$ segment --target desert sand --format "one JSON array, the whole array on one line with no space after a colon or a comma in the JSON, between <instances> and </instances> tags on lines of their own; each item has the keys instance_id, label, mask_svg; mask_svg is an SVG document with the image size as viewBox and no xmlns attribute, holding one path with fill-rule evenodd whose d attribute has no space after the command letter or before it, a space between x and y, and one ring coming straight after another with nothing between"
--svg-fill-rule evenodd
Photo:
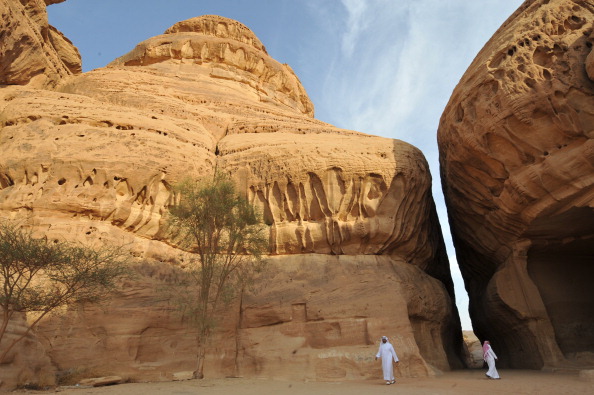
<instances>
[{"instance_id":1,"label":"desert sand","mask_svg":"<svg viewBox=\"0 0 594 395\"><path fill-rule=\"evenodd\" d=\"M372 380L329 382L311 382L259 379L230 378L181 381L177 382L131 383L112 386L92 388L61 387L48 391L31 391L21 390L16 393L42 394L56 392L72 395L94 394L131 395L166 394L192 394L211 395L228 394L259 395L263 394L294 395L316 394L333 395L386 394L392 393L407 394L531 394L545 395L550 394L594 394L594 382L585 381L575 372L547 372L531 370L500 370L501 380L490 380L485 377L482 369L449 372L433 378L406 378L398 379L395 385L386 385L382 379Z\"/></svg>"}]
</instances>

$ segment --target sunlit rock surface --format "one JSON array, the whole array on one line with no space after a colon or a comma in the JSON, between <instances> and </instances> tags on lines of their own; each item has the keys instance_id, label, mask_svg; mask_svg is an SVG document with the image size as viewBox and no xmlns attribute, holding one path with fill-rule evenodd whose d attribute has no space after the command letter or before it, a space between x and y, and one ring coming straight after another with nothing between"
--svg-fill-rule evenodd
<instances>
[{"instance_id":1,"label":"sunlit rock surface","mask_svg":"<svg viewBox=\"0 0 594 395\"><path fill-rule=\"evenodd\" d=\"M525 2L500 28L477 56L457 86L442 116L439 131L441 174L457 255L470 297L470 310L474 328L480 339L488 339L497 351L502 366L533 368L575 363L594 364L594 295L591 284L594 272L594 58L592 54L594 9L590 1L544 0Z\"/></svg>"},{"instance_id":2,"label":"sunlit rock surface","mask_svg":"<svg viewBox=\"0 0 594 395\"><path fill-rule=\"evenodd\" d=\"M58 373L92 377L116 375L133 379L169 380L195 367L195 336L158 291L171 265L177 265L179 252L169 245L163 217L175 198L171 186L184 178L210 176L215 169L230 174L243 194L261 209L270 234L269 270L261 280L262 288L257 295L247 293L223 314L222 326L211 344L205 368L207 377L236 375L317 380L380 377L380 365L373 360L380 336L390 335L403 361L402 376L425 376L460 365L461 336L448 263L431 193L431 177L422 152L407 143L336 128L313 118L313 106L291 68L270 58L261 42L243 24L217 16L205 16L178 23L161 35L147 40L105 68L73 76L63 75L56 87L41 89L36 85L7 86L0 90L0 216L19 219L50 238L89 242L99 240L129 244L139 261L137 277L126 281L121 290L101 306L74 306L62 315L44 321L37 334Z\"/></svg>"},{"instance_id":3,"label":"sunlit rock surface","mask_svg":"<svg viewBox=\"0 0 594 395\"><path fill-rule=\"evenodd\" d=\"M52 84L64 77L81 72L81 60L78 51L70 41L48 23L46 9L46 4L57 3L62 1L27 0L29 1L0 0L0 85L15 84L25 85L33 80L35 84L40 85Z\"/></svg>"}]
</instances>

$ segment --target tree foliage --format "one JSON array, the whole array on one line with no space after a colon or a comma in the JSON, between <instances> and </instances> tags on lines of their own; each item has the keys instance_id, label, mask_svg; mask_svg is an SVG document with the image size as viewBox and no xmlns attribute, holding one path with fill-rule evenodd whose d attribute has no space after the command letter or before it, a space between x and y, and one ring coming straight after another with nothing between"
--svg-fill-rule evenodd
<instances>
[{"instance_id":1,"label":"tree foliage","mask_svg":"<svg viewBox=\"0 0 594 395\"><path fill-rule=\"evenodd\" d=\"M128 273L129 256L121 246L104 246L93 248L57 240L50 241L45 238L35 238L31 231L23 229L13 222L0 222L0 277L3 285L0 291L0 306L2 313L2 323L0 327L0 363L17 342L21 340L46 316L62 306L74 303L96 302L109 296L110 292L115 288L117 280ZM34 319L29 322L26 331L6 346L2 342L10 320L16 313L36 313Z\"/></svg>"},{"instance_id":2,"label":"tree foliage","mask_svg":"<svg viewBox=\"0 0 594 395\"><path fill-rule=\"evenodd\" d=\"M185 180L175 187L181 198L178 204L170 208L170 224L176 234L176 238L185 250L193 256L186 268L175 280L175 293L174 302L186 318L195 325L197 330L198 360L195 377L202 379L206 344L217 322L216 311L222 306L226 306L241 292L252 284L256 273L263 269L261 254L268 248L268 237L257 210L237 192L233 183L223 175L216 174L212 180Z\"/></svg>"}]
</instances>

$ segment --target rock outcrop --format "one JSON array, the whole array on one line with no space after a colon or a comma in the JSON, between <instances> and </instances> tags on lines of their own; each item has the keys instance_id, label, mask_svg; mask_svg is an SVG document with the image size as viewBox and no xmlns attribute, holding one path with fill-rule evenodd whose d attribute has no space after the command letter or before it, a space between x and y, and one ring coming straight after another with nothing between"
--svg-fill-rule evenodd
<instances>
[{"instance_id":1,"label":"rock outcrop","mask_svg":"<svg viewBox=\"0 0 594 395\"><path fill-rule=\"evenodd\" d=\"M458 259L470 298L470 312L475 332L481 340L489 339L500 357L499 365L526 368L538 368L566 363L576 360L594 363L594 294L590 286L594 271L594 109L593 37L594 7L590 1L552 0L531 0L524 3L503 25L479 53L457 86L442 116L439 129L439 143L442 181Z\"/></svg>"},{"instance_id":2,"label":"rock outcrop","mask_svg":"<svg viewBox=\"0 0 594 395\"><path fill-rule=\"evenodd\" d=\"M480 341L472 331L463 331L464 342L466 347L465 354L465 360L467 368L473 368L475 369L482 368L486 362L484 360L482 345Z\"/></svg>"},{"instance_id":3,"label":"rock outcrop","mask_svg":"<svg viewBox=\"0 0 594 395\"><path fill-rule=\"evenodd\" d=\"M10 85L15 84L24 85L33 80L39 85L51 85L62 78L81 72L81 59L77 49L72 43L57 30L48 24L46 9L46 4L58 3L62 1L25 0L21 1L0 0L0 85Z\"/></svg>"},{"instance_id":4,"label":"rock outcrop","mask_svg":"<svg viewBox=\"0 0 594 395\"><path fill-rule=\"evenodd\" d=\"M15 348L19 351L9 354L0 366L0 390L8 388L12 388L16 385L26 386L31 385L35 387L42 387L54 385L56 381L55 372L55 368L52 364L46 348L32 332L27 333L27 326L25 314L17 313L9 323L2 341L2 348L22 337L23 337Z\"/></svg>"},{"instance_id":5,"label":"rock outcrop","mask_svg":"<svg viewBox=\"0 0 594 395\"><path fill-rule=\"evenodd\" d=\"M460 365L461 336L447 259L431 193L431 176L421 151L403 142L336 128L313 118L313 105L290 67L274 61L254 34L240 23L217 16L205 16L181 22L103 68L76 75L63 75L57 85L41 90L36 84L5 86L0 92L0 216L19 218L49 237L84 241L97 240L131 243L138 260L138 275L102 306L73 306L68 312L44 321L37 333L59 373L91 377L117 375L125 379L169 380L194 367L195 343L193 335L158 292L159 283L180 253L170 246L162 217L175 198L171 186L186 177L210 176L216 170L229 174L253 204L261 208L270 231L269 269L260 281L266 285L257 295L246 294L226 312L206 360L206 376L236 375L321 380L379 376L379 365L373 361L380 335L390 334L404 362L401 375L422 376Z\"/></svg>"}]
</instances>

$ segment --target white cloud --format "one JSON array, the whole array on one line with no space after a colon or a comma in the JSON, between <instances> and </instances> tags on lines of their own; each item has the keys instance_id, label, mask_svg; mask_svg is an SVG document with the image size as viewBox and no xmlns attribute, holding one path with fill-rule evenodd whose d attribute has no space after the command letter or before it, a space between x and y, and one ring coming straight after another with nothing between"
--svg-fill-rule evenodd
<instances>
[{"instance_id":1,"label":"white cloud","mask_svg":"<svg viewBox=\"0 0 594 395\"><path fill-rule=\"evenodd\" d=\"M347 26L347 30L342 39L342 49L347 57L350 57L353 53L354 49L361 34L366 28L366 17L367 3L360 0L340 0L346 9L348 14Z\"/></svg>"}]
</instances>

